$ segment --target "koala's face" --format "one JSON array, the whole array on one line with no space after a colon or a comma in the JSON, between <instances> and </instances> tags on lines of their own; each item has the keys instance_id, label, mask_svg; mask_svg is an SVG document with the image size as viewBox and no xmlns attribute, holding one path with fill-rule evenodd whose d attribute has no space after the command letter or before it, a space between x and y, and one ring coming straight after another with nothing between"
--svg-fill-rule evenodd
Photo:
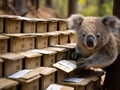
<instances>
[{"instance_id":1,"label":"koala's face","mask_svg":"<svg viewBox=\"0 0 120 90\"><path fill-rule=\"evenodd\" d=\"M105 45L108 41L110 36L110 32L107 30L105 29L107 29L102 22L100 18L92 17L88 17L84 18L84 19L81 24L76 30L77 30L77 42L81 44L78 45L81 45L90 50L93 49L99 48Z\"/></svg>"},{"instance_id":2,"label":"koala's face","mask_svg":"<svg viewBox=\"0 0 120 90\"><path fill-rule=\"evenodd\" d=\"M119 28L116 22L117 22L118 19L115 17L110 16L106 18L106 17L102 19L103 18L95 17L85 17L78 15L75 15L71 16L68 20L68 24L70 29L74 29L76 30L76 34L77 44L81 46L86 48L87 49L91 50L100 48L104 46L109 40L111 34L111 30L115 31L115 30Z\"/></svg>"}]
</instances>

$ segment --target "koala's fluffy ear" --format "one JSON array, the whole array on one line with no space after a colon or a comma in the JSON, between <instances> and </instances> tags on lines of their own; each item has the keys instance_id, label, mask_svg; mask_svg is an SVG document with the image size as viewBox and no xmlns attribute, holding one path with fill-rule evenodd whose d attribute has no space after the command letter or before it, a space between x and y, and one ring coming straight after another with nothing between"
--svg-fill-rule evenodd
<instances>
[{"instance_id":1,"label":"koala's fluffy ear","mask_svg":"<svg viewBox=\"0 0 120 90\"><path fill-rule=\"evenodd\" d=\"M81 24L83 20L83 16L79 14L74 14L70 16L67 20L68 24L68 28L71 29L77 29Z\"/></svg>"},{"instance_id":2,"label":"koala's fluffy ear","mask_svg":"<svg viewBox=\"0 0 120 90\"><path fill-rule=\"evenodd\" d=\"M117 17L113 16L105 16L107 17L103 17L102 21L105 26L111 31L115 33L116 31L117 33L120 28L120 21Z\"/></svg>"}]
</instances>

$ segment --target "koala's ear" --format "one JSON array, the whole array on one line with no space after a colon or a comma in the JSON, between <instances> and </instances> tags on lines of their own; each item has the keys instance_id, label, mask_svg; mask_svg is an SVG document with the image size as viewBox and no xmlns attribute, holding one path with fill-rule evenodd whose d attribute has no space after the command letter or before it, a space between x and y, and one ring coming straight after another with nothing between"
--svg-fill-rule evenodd
<instances>
[{"instance_id":1,"label":"koala's ear","mask_svg":"<svg viewBox=\"0 0 120 90\"><path fill-rule=\"evenodd\" d=\"M79 14L74 14L70 16L67 20L68 24L68 28L71 29L77 29L81 24L83 20L83 16Z\"/></svg>"},{"instance_id":2,"label":"koala's ear","mask_svg":"<svg viewBox=\"0 0 120 90\"><path fill-rule=\"evenodd\" d=\"M111 31L114 32L118 32L118 31L120 28L120 21L117 17L113 16L105 16L107 17L103 17L102 20L103 24Z\"/></svg>"}]
</instances>

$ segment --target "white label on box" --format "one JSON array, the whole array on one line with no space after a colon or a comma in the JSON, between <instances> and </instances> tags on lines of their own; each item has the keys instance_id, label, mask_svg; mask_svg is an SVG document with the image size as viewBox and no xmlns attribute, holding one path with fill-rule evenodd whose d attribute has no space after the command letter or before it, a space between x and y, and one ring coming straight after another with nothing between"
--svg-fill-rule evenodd
<instances>
[{"instance_id":1,"label":"white label on box","mask_svg":"<svg viewBox=\"0 0 120 90\"><path fill-rule=\"evenodd\" d=\"M62 81L69 82L73 82L78 83L84 80L84 78L67 78Z\"/></svg>"},{"instance_id":2,"label":"white label on box","mask_svg":"<svg viewBox=\"0 0 120 90\"><path fill-rule=\"evenodd\" d=\"M77 68L77 65L67 60L62 60L54 64L53 65L53 66L58 68L68 73L72 71Z\"/></svg>"},{"instance_id":3,"label":"white label on box","mask_svg":"<svg viewBox=\"0 0 120 90\"><path fill-rule=\"evenodd\" d=\"M53 84L49 85L49 87L45 90L61 90L62 86L60 85L54 84Z\"/></svg>"},{"instance_id":4,"label":"white label on box","mask_svg":"<svg viewBox=\"0 0 120 90\"><path fill-rule=\"evenodd\" d=\"M71 69L77 68L78 67L74 64L66 60L62 60L62 61L57 62Z\"/></svg>"},{"instance_id":5,"label":"white label on box","mask_svg":"<svg viewBox=\"0 0 120 90\"><path fill-rule=\"evenodd\" d=\"M8 77L8 78L12 78L16 79L20 78L29 72L33 70L22 70L20 71L19 71L9 76Z\"/></svg>"},{"instance_id":6,"label":"white label on box","mask_svg":"<svg viewBox=\"0 0 120 90\"><path fill-rule=\"evenodd\" d=\"M43 50L33 49L35 50L30 50L33 52L46 54L51 54L56 52L53 51Z\"/></svg>"}]
</instances>

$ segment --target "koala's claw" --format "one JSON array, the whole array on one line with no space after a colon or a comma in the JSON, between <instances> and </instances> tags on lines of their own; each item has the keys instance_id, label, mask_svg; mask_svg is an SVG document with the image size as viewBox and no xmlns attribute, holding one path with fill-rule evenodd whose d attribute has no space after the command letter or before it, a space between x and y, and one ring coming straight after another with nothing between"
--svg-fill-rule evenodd
<instances>
[{"instance_id":1,"label":"koala's claw","mask_svg":"<svg viewBox=\"0 0 120 90\"><path fill-rule=\"evenodd\" d=\"M80 59L81 55L81 53L75 52L73 52L72 55L72 59L76 61L79 59Z\"/></svg>"},{"instance_id":2,"label":"koala's claw","mask_svg":"<svg viewBox=\"0 0 120 90\"><path fill-rule=\"evenodd\" d=\"M79 69L85 69L85 70L90 68L90 66L88 65L90 65L89 61L84 58L82 58L77 61L77 65Z\"/></svg>"}]
</instances>

